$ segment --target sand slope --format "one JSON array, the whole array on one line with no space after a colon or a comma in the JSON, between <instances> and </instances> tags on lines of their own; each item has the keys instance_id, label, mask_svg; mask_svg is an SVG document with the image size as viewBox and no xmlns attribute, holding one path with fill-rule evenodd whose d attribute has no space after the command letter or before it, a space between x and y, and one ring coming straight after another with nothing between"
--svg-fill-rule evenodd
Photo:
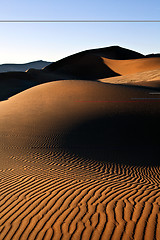
<instances>
[{"instance_id":1,"label":"sand slope","mask_svg":"<svg viewBox=\"0 0 160 240\"><path fill-rule=\"evenodd\" d=\"M142 72L133 74L129 74L124 76L112 77L114 78L99 79L100 82L115 84L134 85L148 87L154 88L158 90L159 87L160 89L160 69L156 69L156 70Z\"/></svg>"},{"instance_id":2,"label":"sand slope","mask_svg":"<svg viewBox=\"0 0 160 240\"><path fill-rule=\"evenodd\" d=\"M148 98L150 90L140 87L125 86L87 81L68 81L46 83L27 90L0 104L0 131L1 143L0 150L1 154L0 187L1 192L0 201L0 239L48 239L81 239L85 240L94 239L149 239L160 239L160 201L159 176L160 172L158 155L159 143L156 138L159 134L160 108L159 100L152 99L144 100L138 98Z\"/></svg>"},{"instance_id":3,"label":"sand slope","mask_svg":"<svg viewBox=\"0 0 160 240\"><path fill-rule=\"evenodd\" d=\"M65 79L67 79L65 75L64 77L63 74L49 73L45 73L40 70L32 69L30 69L26 72L12 72L0 73L0 101L6 100L10 97L27 89L45 82L55 81Z\"/></svg>"},{"instance_id":4,"label":"sand slope","mask_svg":"<svg viewBox=\"0 0 160 240\"><path fill-rule=\"evenodd\" d=\"M123 60L115 60L103 58L104 63L114 71L121 75L131 74L140 72L144 72L146 71L160 69L160 58L156 57L158 58L154 57L156 58L145 58L141 59Z\"/></svg>"}]
</instances>

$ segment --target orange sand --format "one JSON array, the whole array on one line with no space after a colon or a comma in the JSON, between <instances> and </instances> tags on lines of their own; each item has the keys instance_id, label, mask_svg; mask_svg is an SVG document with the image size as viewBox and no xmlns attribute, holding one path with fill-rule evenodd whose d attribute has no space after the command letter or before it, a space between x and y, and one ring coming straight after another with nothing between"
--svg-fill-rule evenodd
<instances>
[{"instance_id":1,"label":"orange sand","mask_svg":"<svg viewBox=\"0 0 160 240\"><path fill-rule=\"evenodd\" d=\"M45 239L62 240L77 239L87 240L94 239L111 240L144 239L149 240L160 239L160 188L159 142L158 137L160 133L160 101L158 97L159 85L145 85L149 82L155 83L159 81L159 67L157 57L156 59L107 60L107 65L114 71L118 69L117 60L120 64L121 70L125 76L120 76L91 81L84 80L63 80L46 82L23 91L0 103L0 193L0 239L10 240ZM129 61L135 61L135 69L130 70ZM144 72L134 72L142 65ZM127 65L121 62L128 61Z\"/></svg>"}]
</instances>

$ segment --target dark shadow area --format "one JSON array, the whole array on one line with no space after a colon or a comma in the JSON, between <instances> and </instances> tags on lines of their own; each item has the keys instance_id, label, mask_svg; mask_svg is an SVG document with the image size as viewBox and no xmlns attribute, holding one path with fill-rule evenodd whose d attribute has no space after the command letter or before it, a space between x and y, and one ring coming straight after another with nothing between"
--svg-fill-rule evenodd
<instances>
[{"instance_id":1,"label":"dark shadow area","mask_svg":"<svg viewBox=\"0 0 160 240\"><path fill-rule=\"evenodd\" d=\"M66 58L55 63L51 64L45 68L44 68L43 72L52 72L58 74L62 74L62 76L66 75L66 78L73 79L86 80L86 79L90 80L94 80L111 77L117 76L121 76L110 68L104 63L103 59L99 56L94 55L84 53L86 54L77 54L71 57Z\"/></svg>"},{"instance_id":2,"label":"dark shadow area","mask_svg":"<svg viewBox=\"0 0 160 240\"><path fill-rule=\"evenodd\" d=\"M36 83L31 80L27 79L28 80L24 79L14 79L14 77L12 78L5 79L0 79L0 101L2 101L6 100L10 97L23 91L36 85L37 85Z\"/></svg>"},{"instance_id":3,"label":"dark shadow area","mask_svg":"<svg viewBox=\"0 0 160 240\"><path fill-rule=\"evenodd\" d=\"M63 147L73 153L77 154L82 157L87 157L92 158L98 161L111 162L122 164L135 165L140 165L151 166L160 164L159 146L160 126L160 114L156 116L149 116L142 114L132 114L130 115L124 114L122 115L115 115L108 117L103 117L92 120L85 122L69 131L69 133L65 135L61 143Z\"/></svg>"},{"instance_id":4,"label":"dark shadow area","mask_svg":"<svg viewBox=\"0 0 160 240\"><path fill-rule=\"evenodd\" d=\"M0 73L0 101L2 101L6 100L10 97L14 96L14 95L19 93L25 90L38 85L46 82L50 82L55 80L53 74L49 75L44 73L40 70L32 69L31 68L29 72L10 72Z\"/></svg>"}]
</instances>

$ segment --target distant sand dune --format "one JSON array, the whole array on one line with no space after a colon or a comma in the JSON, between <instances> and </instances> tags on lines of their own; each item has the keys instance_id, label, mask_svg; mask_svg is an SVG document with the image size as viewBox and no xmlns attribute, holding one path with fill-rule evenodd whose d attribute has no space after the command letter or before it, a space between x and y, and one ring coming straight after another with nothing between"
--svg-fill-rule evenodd
<instances>
[{"instance_id":1,"label":"distant sand dune","mask_svg":"<svg viewBox=\"0 0 160 240\"><path fill-rule=\"evenodd\" d=\"M43 71L51 72L56 73L60 73L69 77L73 79L88 79L95 80L100 78L104 78L113 77L120 75L124 75L153 70L159 69L160 65L160 58L144 58L140 59L122 60L117 60L109 59L107 58L94 55L85 55L79 57L77 56L72 59L70 59L62 64L60 61L56 64L54 63L45 68Z\"/></svg>"},{"instance_id":2,"label":"distant sand dune","mask_svg":"<svg viewBox=\"0 0 160 240\"><path fill-rule=\"evenodd\" d=\"M5 72L20 71L24 72L28 69L30 68L41 69L45 67L50 64L50 62L46 62L41 60L40 61L36 61L23 64L1 64L0 67L0 73Z\"/></svg>"},{"instance_id":3,"label":"distant sand dune","mask_svg":"<svg viewBox=\"0 0 160 240\"><path fill-rule=\"evenodd\" d=\"M1 113L0 120L1 143L0 152L1 156L0 211L0 239L23 239L46 239L65 239L81 239L85 240L94 239L139 239L159 239L160 233L160 214L159 210L160 202L159 176L160 172L158 155L154 152L159 150L159 143L156 138L159 134L160 108L159 102L154 100L144 101L133 101L132 98L147 98L150 90L140 87L124 86L97 82L68 80L42 84L27 90L1 103L0 108Z\"/></svg>"},{"instance_id":4,"label":"distant sand dune","mask_svg":"<svg viewBox=\"0 0 160 240\"><path fill-rule=\"evenodd\" d=\"M42 83L60 80L86 80L97 81L100 79L115 77L122 75L126 75L141 72L150 71L156 70L160 68L160 60L159 55L150 55L153 57L145 56L134 51L116 46L111 47L103 48L98 49L88 50L69 56L56 62L50 64L46 67L40 70L34 69L33 68L29 69L25 72L14 72L0 73L0 101L5 100L14 95L31 87L38 85Z\"/></svg>"},{"instance_id":5,"label":"distant sand dune","mask_svg":"<svg viewBox=\"0 0 160 240\"><path fill-rule=\"evenodd\" d=\"M156 89L160 88L160 69L156 69L156 70L141 72L133 74L129 74L124 76L112 77L114 78L99 79L100 82L115 84L122 84L135 85L139 86L155 88Z\"/></svg>"},{"instance_id":6,"label":"distant sand dune","mask_svg":"<svg viewBox=\"0 0 160 240\"><path fill-rule=\"evenodd\" d=\"M160 66L160 57L147 57L143 55L130 50L114 46L113 47L98 49L90 50L78 53L65 58L53 63L43 69L44 72L53 72L62 73L71 78L80 79L93 79L91 80L102 78L106 78L113 76L130 74L140 72L158 69Z\"/></svg>"},{"instance_id":7,"label":"distant sand dune","mask_svg":"<svg viewBox=\"0 0 160 240\"><path fill-rule=\"evenodd\" d=\"M117 46L113 46L109 47L96 49L93 49L80 52L64 58L56 62L51 64L43 69L47 71L52 71L59 68L63 67L63 66L72 64L78 61L79 61L79 59L87 58L87 56L93 56L104 57L109 59L120 60L125 60L134 59L145 58L145 56L144 55L134 51Z\"/></svg>"},{"instance_id":8,"label":"distant sand dune","mask_svg":"<svg viewBox=\"0 0 160 240\"><path fill-rule=\"evenodd\" d=\"M141 59L123 60L114 60L103 58L104 63L114 71L121 75L131 74L135 73L148 71L151 70L155 70L160 68L160 58L145 58Z\"/></svg>"}]
</instances>

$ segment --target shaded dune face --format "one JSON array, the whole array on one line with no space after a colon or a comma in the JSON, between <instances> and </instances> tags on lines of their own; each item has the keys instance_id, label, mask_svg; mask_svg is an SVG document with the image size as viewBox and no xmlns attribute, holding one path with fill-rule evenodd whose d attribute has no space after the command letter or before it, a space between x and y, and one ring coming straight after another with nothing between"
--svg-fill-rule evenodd
<instances>
[{"instance_id":1,"label":"shaded dune face","mask_svg":"<svg viewBox=\"0 0 160 240\"><path fill-rule=\"evenodd\" d=\"M54 73L45 73L40 70L32 69L30 69L26 72L12 72L0 73L0 101L6 100L10 97L23 91L27 89L45 82L55 81L59 80L66 79L66 75L65 77L60 74L58 75Z\"/></svg>"},{"instance_id":2,"label":"shaded dune face","mask_svg":"<svg viewBox=\"0 0 160 240\"><path fill-rule=\"evenodd\" d=\"M32 80L26 73L20 72L9 72L5 73L0 73L0 101L6 100L10 97L25 90L34 86L35 86L35 81Z\"/></svg>"},{"instance_id":3,"label":"shaded dune face","mask_svg":"<svg viewBox=\"0 0 160 240\"><path fill-rule=\"evenodd\" d=\"M149 89L144 89L137 87L130 87L107 84L95 82L83 81L60 81L40 85L24 92L12 98L7 102L3 103L1 110L1 131L18 135L22 132L25 133L20 141L19 137L17 145L32 146L32 142L36 142L40 146L44 137L48 139L47 142L48 146L53 146L54 136L59 136L57 140L59 147L85 158L88 157L98 161L122 163L134 165L159 165L159 159L158 151L159 143L156 138L160 133L159 123L160 119L160 109L158 101L133 101L132 98L144 97L148 97L149 93ZM16 137L13 143L16 144Z\"/></svg>"},{"instance_id":4,"label":"shaded dune face","mask_svg":"<svg viewBox=\"0 0 160 240\"><path fill-rule=\"evenodd\" d=\"M131 114L124 113L111 116L104 116L100 118L93 119L89 121L84 122L71 129L69 133L65 135L62 144L63 147L82 157L87 158L94 159L99 162L110 162L120 164L134 165L145 166L152 166L160 164L159 147L159 142L158 137L160 133L159 123L160 119L160 114L152 116L141 114Z\"/></svg>"},{"instance_id":5,"label":"shaded dune face","mask_svg":"<svg viewBox=\"0 0 160 240\"><path fill-rule=\"evenodd\" d=\"M118 76L118 74L111 69L106 65L101 57L93 55L87 54L86 55L73 57L73 59L69 58L67 62L63 65L57 66L53 64L54 65L51 65L47 68L44 70L51 71L55 71L56 73L60 73L70 77L70 78L81 79L95 80L100 78Z\"/></svg>"}]
</instances>

